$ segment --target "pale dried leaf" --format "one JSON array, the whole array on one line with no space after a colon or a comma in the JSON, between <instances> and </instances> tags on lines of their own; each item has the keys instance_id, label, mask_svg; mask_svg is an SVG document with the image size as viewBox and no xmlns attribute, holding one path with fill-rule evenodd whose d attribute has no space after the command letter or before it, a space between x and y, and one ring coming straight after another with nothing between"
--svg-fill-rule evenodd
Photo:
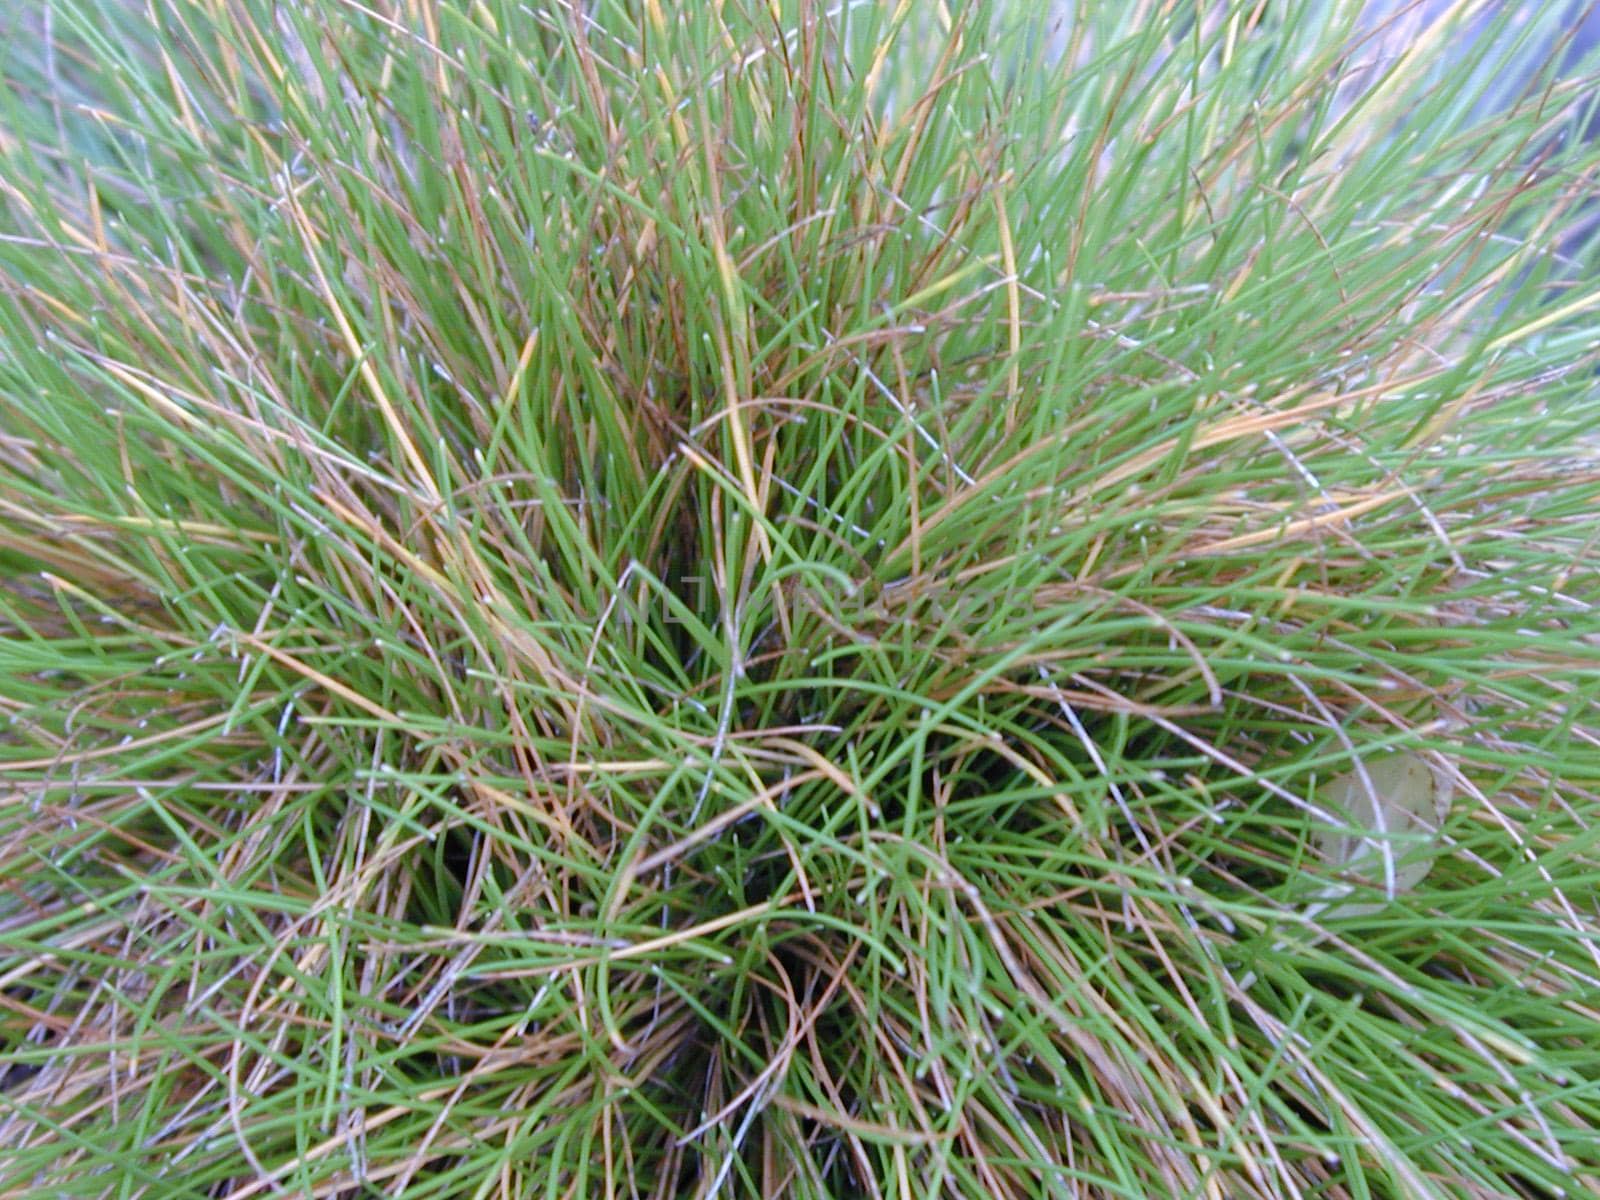
<instances>
[{"instance_id":1,"label":"pale dried leaf","mask_svg":"<svg viewBox=\"0 0 1600 1200\"><path fill-rule=\"evenodd\" d=\"M1343 827L1321 827L1313 838L1316 849L1328 867L1349 882L1332 883L1320 893L1326 902L1352 893L1357 880L1383 892L1388 899L1341 904L1324 911L1323 916L1356 916L1380 911L1393 896L1415 889L1432 869L1434 845L1450 803L1450 787L1420 755L1407 751L1375 757L1364 762L1363 769L1340 774L1321 790L1319 805L1338 817Z\"/></svg>"}]
</instances>

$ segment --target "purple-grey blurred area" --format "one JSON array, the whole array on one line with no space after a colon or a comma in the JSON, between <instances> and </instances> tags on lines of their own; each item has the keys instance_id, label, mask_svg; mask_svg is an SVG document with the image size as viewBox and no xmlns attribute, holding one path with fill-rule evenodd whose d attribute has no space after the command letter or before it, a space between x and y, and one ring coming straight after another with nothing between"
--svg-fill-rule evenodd
<instances>
[{"instance_id":1,"label":"purple-grey blurred area","mask_svg":"<svg viewBox=\"0 0 1600 1200\"><path fill-rule=\"evenodd\" d=\"M1357 24L1371 36L1375 63L1380 71L1400 58L1420 40L1436 31L1447 47L1446 63L1473 65L1485 74L1476 114L1484 117L1510 106L1538 85L1548 62L1557 62L1559 75L1570 76L1594 71L1593 54L1600 45L1600 2L1593 0L1434 0L1366 0ZM1591 112L1585 130L1591 136L1600 131L1600 123ZM1485 50L1481 61L1474 57Z\"/></svg>"}]
</instances>

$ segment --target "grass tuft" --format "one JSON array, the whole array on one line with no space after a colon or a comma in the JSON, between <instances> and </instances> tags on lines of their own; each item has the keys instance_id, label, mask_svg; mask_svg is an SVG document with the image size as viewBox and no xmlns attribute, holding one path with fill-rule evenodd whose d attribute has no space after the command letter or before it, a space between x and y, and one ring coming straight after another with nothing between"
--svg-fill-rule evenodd
<instances>
[{"instance_id":1,"label":"grass tuft","mask_svg":"<svg viewBox=\"0 0 1600 1200\"><path fill-rule=\"evenodd\" d=\"M1051 19L988 4L541 4L467 0L42 0L10 16L0 114L0 1116L0 1195L197 1197L1538 1197L1600 1193L1600 719L1600 470L1592 196L1600 154L1580 139L1594 79L1530 48L1563 6L1501 16L1453 60L1442 33L1395 61L1344 4L1062 4ZM1382 828L1382 780L1424 777L1448 807ZM1530 83L1487 118L1479 101L1517 70Z\"/></svg>"}]
</instances>

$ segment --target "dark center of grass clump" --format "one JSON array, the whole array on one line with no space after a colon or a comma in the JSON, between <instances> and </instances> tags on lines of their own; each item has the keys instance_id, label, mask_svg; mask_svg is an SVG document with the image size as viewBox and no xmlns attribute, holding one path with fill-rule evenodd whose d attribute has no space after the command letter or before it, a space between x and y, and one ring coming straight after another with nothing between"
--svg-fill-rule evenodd
<instances>
[{"instance_id":1,"label":"dark center of grass clump","mask_svg":"<svg viewBox=\"0 0 1600 1200\"><path fill-rule=\"evenodd\" d=\"M1062 5L1049 16L988 5L529 6L498 0L381 6L60 0L27 17L8 57L0 169L0 763L15 794L0 828L0 1188L35 1195L1256 1197L1543 1196L1597 1191L1595 700L1600 688L1591 265L1581 205L1597 172L1551 4L1432 57L1325 3ZM1516 68L1535 82L1487 123L1488 82Z\"/></svg>"}]
</instances>

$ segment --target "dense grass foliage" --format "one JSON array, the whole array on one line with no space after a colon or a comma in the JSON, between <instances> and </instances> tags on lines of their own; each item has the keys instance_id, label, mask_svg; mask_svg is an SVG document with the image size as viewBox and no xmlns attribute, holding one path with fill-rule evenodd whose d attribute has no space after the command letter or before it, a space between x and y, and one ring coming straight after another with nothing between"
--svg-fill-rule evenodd
<instances>
[{"instance_id":1,"label":"dense grass foliage","mask_svg":"<svg viewBox=\"0 0 1600 1200\"><path fill-rule=\"evenodd\" d=\"M1479 123L1475 99L1531 42L1509 20L1443 65L1444 33L1381 65L1346 4L1063 4L1056 27L985 5L463 0L28 0L10 21L0 119L0 1186L0 1195L140 1197L1536 1197L1600 1192L1599 475L1593 248L1579 235L1600 159L1577 138L1593 79L1536 69L1511 108ZM1400 837L1339 802L1425 767L1447 812L1440 828ZM1363 870L1318 851L1367 839Z\"/></svg>"}]
</instances>

